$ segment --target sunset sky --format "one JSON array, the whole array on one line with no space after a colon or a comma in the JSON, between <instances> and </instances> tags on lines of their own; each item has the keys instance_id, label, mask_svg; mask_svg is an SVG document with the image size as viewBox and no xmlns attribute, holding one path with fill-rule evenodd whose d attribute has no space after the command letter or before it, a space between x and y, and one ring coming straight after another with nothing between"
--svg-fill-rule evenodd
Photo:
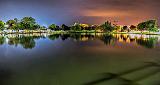
<instances>
[{"instance_id":1,"label":"sunset sky","mask_svg":"<svg viewBox=\"0 0 160 85\"><path fill-rule=\"evenodd\" d=\"M12 19L16 17L21 18L25 16L30 16L35 17L39 24L46 25L53 23L60 24L64 23L67 24L71 24L74 22L79 21L83 23L94 24L99 24L107 20L113 21L117 21L117 24L127 25L136 24L144 20L149 19L156 19L160 20L160 13L159 9L160 5L160 0L0 0L0 9L1 7L0 14L0 20L4 20L5 21L9 19Z\"/></svg>"}]
</instances>

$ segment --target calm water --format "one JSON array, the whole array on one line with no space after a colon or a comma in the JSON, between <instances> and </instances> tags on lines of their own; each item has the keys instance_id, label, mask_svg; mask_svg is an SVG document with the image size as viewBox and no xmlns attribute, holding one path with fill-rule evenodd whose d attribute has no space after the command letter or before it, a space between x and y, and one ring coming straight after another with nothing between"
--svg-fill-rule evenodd
<instances>
[{"instance_id":1,"label":"calm water","mask_svg":"<svg viewBox=\"0 0 160 85\"><path fill-rule=\"evenodd\" d=\"M11 34L9 35L0 35L0 85L160 85L160 36L156 35L140 35L136 34L124 35L116 34L112 35L106 34L58 34L51 35L45 34L33 34L17 35Z\"/></svg>"}]
</instances>

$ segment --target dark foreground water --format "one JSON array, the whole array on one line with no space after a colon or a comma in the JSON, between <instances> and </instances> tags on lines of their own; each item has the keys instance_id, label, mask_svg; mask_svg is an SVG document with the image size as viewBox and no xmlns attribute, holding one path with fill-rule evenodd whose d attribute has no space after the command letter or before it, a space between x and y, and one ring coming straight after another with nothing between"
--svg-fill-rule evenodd
<instances>
[{"instance_id":1,"label":"dark foreground water","mask_svg":"<svg viewBox=\"0 0 160 85\"><path fill-rule=\"evenodd\" d=\"M35 34L15 35L12 34L8 35L0 35L0 85L160 85L160 36L156 35L138 35L134 34L130 35L124 35L116 34L112 35L106 34L60 34L62 35L56 34L52 35L42 34Z\"/></svg>"}]
</instances>

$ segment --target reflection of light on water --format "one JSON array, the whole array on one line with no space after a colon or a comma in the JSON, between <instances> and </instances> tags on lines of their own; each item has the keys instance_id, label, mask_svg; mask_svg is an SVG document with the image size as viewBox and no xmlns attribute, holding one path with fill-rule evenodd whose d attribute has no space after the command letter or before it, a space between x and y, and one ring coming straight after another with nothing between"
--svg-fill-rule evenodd
<instances>
[{"instance_id":1,"label":"reflection of light on water","mask_svg":"<svg viewBox=\"0 0 160 85\"><path fill-rule=\"evenodd\" d=\"M129 38L150 38L150 35L146 35L134 34L127 34L131 37ZM154 37L154 36L155 35L151 36Z\"/></svg>"},{"instance_id":2,"label":"reflection of light on water","mask_svg":"<svg viewBox=\"0 0 160 85\"><path fill-rule=\"evenodd\" d=\"M83 37L82 36L81 41L88 41L89 40L88 37Z\"/></svg>"},{"instance_id":3,"label":"reflection of light on water","mask_svg":"<svg viewBox=\"0 0 160 85\"><path fill-rule=\"evenodd\" d=\"M149 48L154 48L160 45L158 45L159 43L157 42L160 42L159 39L160 41L160 36L158 35L147 35L133 34L113 34L113 37L117 39L116 40L115 42L117 42L114 47L119 47L123 48L128 47L135 47L133 48L137 47L140 48L138 47L143 46ZM119 44L120 43L122 44Z\"/></svg>"},{"instance_id":4,"label":"reflection of light on water","mask_svg":"<svg viewBox=\"0 0 160 85\"><path fill-rule=\"evenodd\" d=\"M138 47L143 46L149 48L156 48L154 47L159 46L158 42L160 41L160 36L158 35L148 35L132 34L112 34L114 35L99 33L84 33L80 34L60 34L52 35L53 40L55 40L60 37L64 40L72 38L75 42L80 41L80 42L94 40L98 39L102 41L108 46L122 48L129 47L136 48L140 48ZM5 40L5 43L9 45L13 45L15 46L20 45L26 48L34 48L35 44L36 44L35 39L45 38L51 35L47 34L48 33L34 33L32 34L8 34L3 36ZM50 36L49 40L51 38Z\"/></svg>"},{"instance_id":5,"label":"reflection of light on water","mask_svg":"<svg viewBox=\"0 0 160 85\"><path fill-rule=\"evenodd\" d=\"M130 39L128 37L126 41L128 43L130 43Z\"/></svg>"},{"instance_id":6,"label":"reflection of light on water","mask_svg":"<svg viewBox=\"0 0 160 85\"><path fill-rule=\"evenodd\" d=\"M5 43L6 42L4 54L5 58L9 58L10 56L7 55L10 53L10 49L8 44L7 46L9 39L7 37L6 39Z\"/></svg>"},{"instance_id":7,"label":"reflection of light on water","mask_svg":"<svg viewBox=\"0 0 160 85\"><path fill-rule=\"evenodd\" d=\"M160 42L160 36L158 36L158 42Z\"/></svg>"},{"instance_id":8,"label":"reflection of light on water","mask_svg":"<svg viewBox=\"0 0 160 85\"><path fill-rule=\"evenodd\" d=\"M5 40L5 43L8 43L9 39L7 37Z\"/></svg>"},{"instance_id":9,"label":"reflection of light on water","mask_svg":"<svg viewBox=\"0 0 160 85\"><path fill-rule=\"evenodd\" d=\"M130 34L130 38L133 39L135 38L135 34Z\"/></svg>"},{"instance_id":10,"label":"reflection of light on water","mask_svg":"<svg viewBox=\"0 0 160 85\"><path fill-rule=\"evenodd\" d=\"M117 38L117 39L121 38L122 35L124 38L128 38L129 35L129 39L139 39L144 38L142 39L147 39L152 37L153 38L157 37L159 42L160 40L160 36L158 35L147 35L133 34L114 34L113 36ZM122 40L120 39L120 41L124 41Z\"/></svg>"}]
</instances>

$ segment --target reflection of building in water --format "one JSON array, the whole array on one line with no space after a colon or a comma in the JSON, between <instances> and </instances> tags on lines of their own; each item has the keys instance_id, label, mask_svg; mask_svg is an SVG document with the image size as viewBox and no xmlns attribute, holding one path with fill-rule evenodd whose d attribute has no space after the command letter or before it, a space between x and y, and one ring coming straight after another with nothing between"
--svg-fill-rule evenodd
<instances>
[{"instance_id":1,"label":"reflection of building in water","mask_svg":"<svg viewBox=\"0 0 160 85\"><path fill-rule=\"evenodd\" d=\"M76 41L85 41L94 40L95 38L95 33L91 33L87 34L86 33L83 33L79 34L70 34L70 38L74 39Z\"/></svg>"},{"instance_id":2,"label":"reflection of building in water","mask_svg":"<svg viewBox=\"0 0 160 85\"><path fill-rule=\"evenodd\" d=\"M87 37L83 37L82 36L81 41L88 41L90 39Z\"/></svg>"},{"instance_id":3,"label":"reflection of building in water","mask_svg":"<svg viewBox=\"0 0 160 85\"><path fill-rule=\"evenodd\" d=\"M125 41L126 42L132 42L132 40L135 41L138 39L147 39L153 37L159 37L160 40L160 36L156 35L147 35L133 34L113 34L113 36L119 40L119 42Z\"/></svg>"},{"instance_id":4,"label":"reflection of building in water","mask_svg":"<svg viewBox=\"0 0 160 85\"><path fill-rule=\"evenodd\" d=\"M62 40L67 40L65 39L71 38L75 40L76 41L87 41L92 40L99 39L105 43L107 45L113 47L123 48L128 47L138 48L141 46L139 45L145 46L149 48L155 47L156 43L153 42L157 42L157 36L153 35L154 36L147 35L131 34L116 34L110 35L112 34L98 33L72 33L70 34L59 34ZM55 39L57 35L53 35L49 37L51 40L51 37L53 41Z\"/></svg>"},{"instance_id":5,"label":"reflection of building in water","mask_svg":"<svg viewBox=\"0 0 160 85\"><path fill-rule=\"evenodd\" d=\"M144 46L148 48L154 48L158 43L160 39L160 36L156 35L146 35L132 34L113 34L113 37L117 39L115 42L117 42L116 46L117 44L119 48L120 47L122 46L122 48L125 46L120 45L124 43L126 46L127 44L128 43L133 45L135 45L131 47L139 47L139 45Z\"/></svg>"}]
</instances>

